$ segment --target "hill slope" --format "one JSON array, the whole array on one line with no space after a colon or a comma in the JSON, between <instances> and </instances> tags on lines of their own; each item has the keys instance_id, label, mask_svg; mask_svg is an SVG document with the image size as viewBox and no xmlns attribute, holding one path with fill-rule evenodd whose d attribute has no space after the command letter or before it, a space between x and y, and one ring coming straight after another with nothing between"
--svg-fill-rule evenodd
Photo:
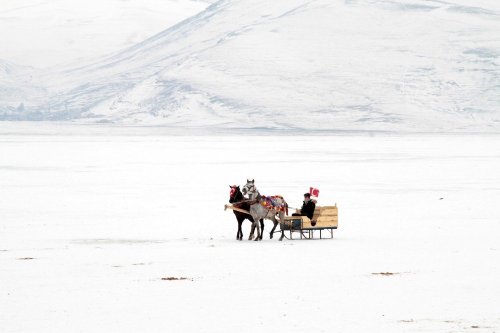
<instances>
[{"instance_id":1,"label":"hill slope","mask_svg":"<svg viewBox=\"0 0 500 333\"><path fill-rule=\"evenodd\" d=\"M272 3L262 0L223 1L212 5L199 14L137 45L84 66L63 68L56 73L50 73L40 79L50 92L47 102L17 115L17 119L29 119L33 113L50 120L90 118L94 121L195 126L364 130L495 131L500 130L500 40L500 5L485 1L477 3L479 7L467 7L460 1L369 1L293 0Z\"/></svg>"},{"instance_id":2,"label":"hill slope","mask_svg":"<svg viewBox=\"0 0 500 333\"><path fill-rule=\"evenodd\" d=\"M6 61L0 59L0 111L3 111L3 117L7 119L10 114L18 115L24 113L25 104L26 102L36 100L41 96L46 96L47 93L45 89L40 86L33 83L33 76L36 72L32 67L22 66ZM37 104L33 104L29 107L33 108Z\"/></svg>"}]
</instances>

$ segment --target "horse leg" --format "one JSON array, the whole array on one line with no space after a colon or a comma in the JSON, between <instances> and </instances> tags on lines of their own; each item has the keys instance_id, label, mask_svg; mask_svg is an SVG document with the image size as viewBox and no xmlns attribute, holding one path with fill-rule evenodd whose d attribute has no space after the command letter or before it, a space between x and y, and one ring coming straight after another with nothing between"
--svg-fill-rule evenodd
<instances>
[{"instance_id":1,"label":"horse leg","mask_svg":"<svg viewBox=\"0 0 500 333\"><path fill-rule=\"evenodd\" d=\"M276 218L275 218L272 220L274 225L273 226L273 227L270 232L270 239L274 238L273 237L273 235L278 224L278 220L277 222Z\"/></svg>"},{"instance_id":2,"label":"horse leg","mask_svg":"<svg viewBox=\"0 0 500 333\"><path fill-rule=\"evenodd\" d=\"M260 219L261 233L260 239L261 241L263 237L264 227L264 220L262 219Z\"/></svg>"},{"instance_id":3,"label":"horse leg","mask_svg":"<svg viewBox=\"0 0 500 333\"><path fill-rule=\"evenodd\" d=\"M250 235L249 236L248 240L252 240L254 237L255 225L254 221L250 220L250 222L252 222Z\"/></svg>"},{"instance_id":4,"label":"horse leg","mask_svg":"<svg viewBox=\"0 0 500 333\"><path fill-rule=\"evenodd\" d=\"M284 227L284 220L285 214L284 212L280 212L279 214L280 222ZM279 241L282 241L284 237L284 228L282 228L281 233L281 235Z\"/></svg>"},{"instance_id":5,"label":"horse leg","mask_svg":"<svg viewBox=\"0 0 500 333\"><path fill-rule=\"evenodd\" d=\"M253 213L252 208L251 206L249 210L250 212L250 216L247 216L248 219L251 223L252 221L251 232L249 236L248 240L252 240L254 237L254 232L256 227L256 223L257 219L254 216L254 211Z\"/></svg>"},{"instance_id":6,"label":"horse leg","mask_svg":"<svg viewBox=\"0 0 500 333\"><path fill-rule=\"evenodd\" d=\"M239 218L238 219L238 225L237 240L242 240L243 235L242 230L242 225L243 219Z\"/></svg>"},{"instance_id":7,"label":"horse leg","mask_svg":"<svg viewBox=\"0 0 500 333\"><path fill-rule=\"evenodd\" d=\"M255 239L255 241L258 241L262 239L262 235L260 229L259 220L258 216L253 216L252 214L252 216L254 220L254 226L256 227L257 231L257 235Z\"/></svg>"}]
</instances>

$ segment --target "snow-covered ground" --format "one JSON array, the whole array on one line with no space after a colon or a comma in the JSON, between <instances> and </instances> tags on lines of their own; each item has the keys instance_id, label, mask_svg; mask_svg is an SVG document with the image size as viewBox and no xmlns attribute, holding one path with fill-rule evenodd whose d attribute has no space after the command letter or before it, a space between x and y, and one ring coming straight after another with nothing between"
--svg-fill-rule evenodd
<instances>
[{"instance_id":1,"label":"snow-covered ground","mask_svg":"<svg viewBox=\"0 0 500 333\"><path fill-rule=\"evenodd\" d=\"M225 135L163 135L164 129L134 129L131 135L109 127L70 128L60 125L33 128L5 124L0 127L0 321L1 332L272 332L498 332L500 328L500 248L498 239L500 232L500 136L362 135L315 136ZM292 206L300 205L301 195L312 185L321 189L320 204L338 204L341 222L333 240L271 241L267 235L263 242L236 241L236 223L232 213L222 211L229 194L228 184L242 184L247 176L252 177L263 194L282 194ZM188 280L168 281L167 277L184 277ZM247 221L243 232L248 236L249 226ZM388 276L373 273L395 273Z\"/></svg>"},{"instance_id":2,"label":"snow-covered ground","mask_svg":"<svg viewBox=\"0 0 500 333\"><path fill-rule=\"evenodd\" d=\"M500 132L500 2L454 0L370 1L295 0L279 1L255 0L220 0L186 20L128 48L103 57L37 74L33 81L47 93L4 103L0 92L0 119L20 120L60 120L85 119L92 122L163 124L174 126L216 126L228 128L279 128L368 130L494 132Z\"/></svg>"}]
</instances>

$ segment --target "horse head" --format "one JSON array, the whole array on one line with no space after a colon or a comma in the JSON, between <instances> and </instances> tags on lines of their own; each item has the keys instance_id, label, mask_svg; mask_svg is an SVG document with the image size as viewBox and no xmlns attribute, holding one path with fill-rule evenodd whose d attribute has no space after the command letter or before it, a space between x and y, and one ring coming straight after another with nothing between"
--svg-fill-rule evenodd
<instances>
[{"instance_id":1,"label":"horse head","mask_svg":"<svg viewBox=\"0 0 500 333\"><path fill-rule=\"evenodd\" d=\"M255 182L253 178L251 181L247 179L247 183L245 185L242 190L243 194L246 195L248 194L249 199L253 199L257 197L258 195L258 191L255 185Z\"/></svg>"},{"instance_id":2,"label":"horse head","mask_svg":"<svg viewBox=\"0 0 500 333\"><path fill-rule=\"evenodd\" d=\"M243 195L240 190L240 187L236 185L230 185L230 195L229 202L231 203L241 201Z\"/></svg>"}]
</instances>

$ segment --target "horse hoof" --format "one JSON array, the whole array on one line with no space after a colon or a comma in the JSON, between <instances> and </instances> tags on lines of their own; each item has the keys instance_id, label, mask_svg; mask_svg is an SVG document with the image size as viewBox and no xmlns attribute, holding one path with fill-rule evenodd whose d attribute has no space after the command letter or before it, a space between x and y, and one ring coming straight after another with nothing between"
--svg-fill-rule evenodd
<instances>
[{"instance_id":1,"label":"horse hoof","mask_svg":"<svg viewBox=\"0 0 500 333\"><path fill-rule=\"evenodd\" d=\"M273 239L273 234L271 232L270 236L270 239Z\"/></svg>"}]
</instances>

